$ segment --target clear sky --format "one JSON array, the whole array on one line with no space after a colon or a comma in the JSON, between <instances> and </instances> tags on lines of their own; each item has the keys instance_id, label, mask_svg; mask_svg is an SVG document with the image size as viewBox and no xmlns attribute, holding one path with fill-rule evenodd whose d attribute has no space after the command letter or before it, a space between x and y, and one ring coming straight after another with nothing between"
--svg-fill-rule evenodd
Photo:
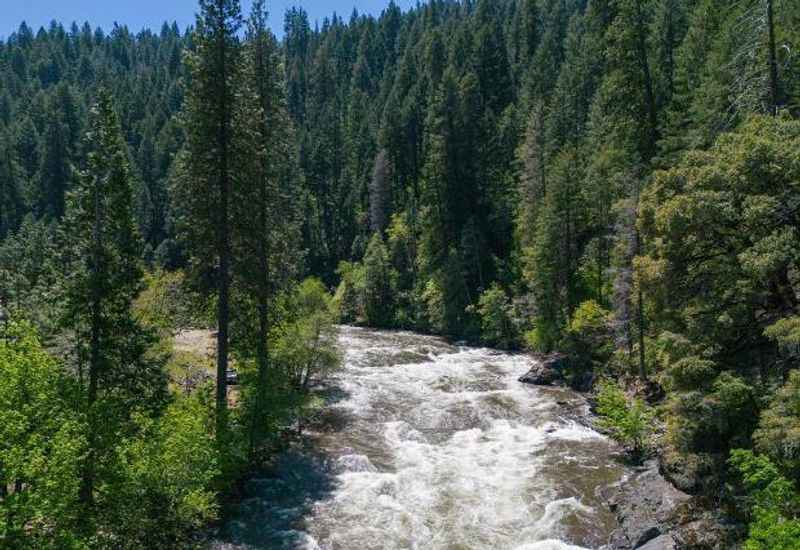
<instances>
[{"instance_id":1,"label":"clear sky","mask_svg":"<svg viewBox=\"0 0 800 550\"><path fill-rule=\"evenodd\" d=\"M117 22L126 25L135 33L145 27L158 31L164 21L177 22L182 30L193 21L197 5L197 0L0 0L0 38L6 38L24 21L36 31L42 26L47 26L53 19L68 27L74 20L81 24L86 20L94 27L100 26L107 31ZM276 34L282 36L283 16L288 7L301 6L307 10L312 25L335 12L348 18L355 6L361 13L379 14L390 0L267 0L271 25ZM416 5L416 0L394 0L404 10ZM246 14L251 6L251 0L241 0Z\"/></svg>"}]
</instances>

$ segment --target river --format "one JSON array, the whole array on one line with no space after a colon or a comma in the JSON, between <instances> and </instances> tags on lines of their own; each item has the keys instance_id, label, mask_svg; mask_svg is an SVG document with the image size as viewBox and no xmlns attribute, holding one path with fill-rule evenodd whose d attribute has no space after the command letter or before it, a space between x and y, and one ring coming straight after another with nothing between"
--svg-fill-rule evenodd
<instances>
[{"instance_id":1,"label":"river","mask_svg":"<svg viewBox=\"0 0 800 550\"><path fill-rule=\"evenodd\" d=\"M304 442L281 456L269 474L248 483L247 496L214 549L327 550L552 550L603 547L615 525L614 516L604 505L599 491L620 481L624 474L617 448L607 438L576 422L576 412L586 407L582 397L567 390L525 386L516 380L529 369L531 359L524 355L450 345L441 339L404 332L385 332L345 327L339 334L345 360L344 369L329 381L325 393L331 404L309 430Z\"/></svg>"}]
</instances>

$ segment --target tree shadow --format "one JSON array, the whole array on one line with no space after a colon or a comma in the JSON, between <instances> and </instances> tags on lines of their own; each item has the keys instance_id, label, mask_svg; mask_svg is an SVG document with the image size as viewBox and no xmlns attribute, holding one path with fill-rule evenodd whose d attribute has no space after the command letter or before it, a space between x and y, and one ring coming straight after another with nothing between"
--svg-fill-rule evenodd
<instances>
[{"instance_id":1,"label":"tree shadow","mask_svg":"<svg viewBox=\"0 0 800 550\"><path fill-rule=\"evenodd\" d=\"M299 550L307 547L308 535L304 532L307 520L313 515L315 504L330 498L337 486L337 466L334 454L320 446L319 438L309 435L300 435L286 449L278 453L262 473L245 482L242 500L230 510L230 519L220 531L215 548L244 548L258 550ZM316 393L327 405L304 422L304 428L315 433L335 434L346 430L353 420L352 414L333 406L348 399L350 394L335 385L317 389Z\"/></svg>"},{"instance_id":2,"label":"tree shadow","mask_svg":"<svg viewBox=\"0 0 800 550\"><path fill-rule=\"evenodd\" d=\"M336 474L329 456L316 448L308 438L304 439L277 457L270 469L261 476L246 482L244 496L233 515L234 519L228 522L222 530L219 537L223 544L222 548L233 546L264 550L298 550L305 547L307 536L304 532L306 519L312 515L315 503L328 499L337 487Z\"/></svg>"}]
</instances>

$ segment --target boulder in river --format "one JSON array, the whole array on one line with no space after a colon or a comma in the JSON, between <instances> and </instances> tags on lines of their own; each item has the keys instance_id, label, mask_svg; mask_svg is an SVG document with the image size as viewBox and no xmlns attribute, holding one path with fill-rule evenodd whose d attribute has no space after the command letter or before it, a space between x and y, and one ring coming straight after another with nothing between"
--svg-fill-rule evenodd
<instances>
[{"instance_id":1,"label":"boulder in river","mask_svg":"<svg viewBox=\"0 0 800 550\"><path fill-rule=\"evenodd\" d=\"M563 384L565 377L565 371L567 359L566 355L554 353L537 357L537 361L529 371L519 379L520 382L534 385L547 386L559 384Z\"/></svg>"}]
</instances>

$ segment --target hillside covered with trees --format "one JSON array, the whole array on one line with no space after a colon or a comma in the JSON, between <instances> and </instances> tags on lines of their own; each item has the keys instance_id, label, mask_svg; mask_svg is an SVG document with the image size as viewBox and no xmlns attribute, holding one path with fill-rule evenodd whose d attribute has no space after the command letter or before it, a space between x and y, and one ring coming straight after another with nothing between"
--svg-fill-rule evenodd
<instances>
[{"instance_id":1,"label":"hillside covered with trees","mask_svg":"<svg viewBox=\"0 0 800 550\"><path fill-rule=\"evenodd\" d=\"M566 353L566 379L578 388L598 383L600 408L618 437L638 455L656 453L670 481L748 526L747 549L797 548L800 529L800 2L785 0L431 0L405 13L391 1L380 16L334 16L313 27L302 8L287 11L282 41L267 31L264 2L245 15L236 0L201 0L196 26L182 31L174 25L134 35L121 25L107 33L88 24L33 30L24 24L0 46L0 302L7 317L0 349L0 539L22 548L159 547L187 545L200 527L217 517L222 495L267 458L283 433L317 405L309 390L311 379L337 367L333 322L421 331L501 348ZM197 378L172 344L175 332L201 326L216 330L215 382L181 391L181 381ZM242 374L240 401L229 407L229 356Z\"/></svg>"}]
</instances>

